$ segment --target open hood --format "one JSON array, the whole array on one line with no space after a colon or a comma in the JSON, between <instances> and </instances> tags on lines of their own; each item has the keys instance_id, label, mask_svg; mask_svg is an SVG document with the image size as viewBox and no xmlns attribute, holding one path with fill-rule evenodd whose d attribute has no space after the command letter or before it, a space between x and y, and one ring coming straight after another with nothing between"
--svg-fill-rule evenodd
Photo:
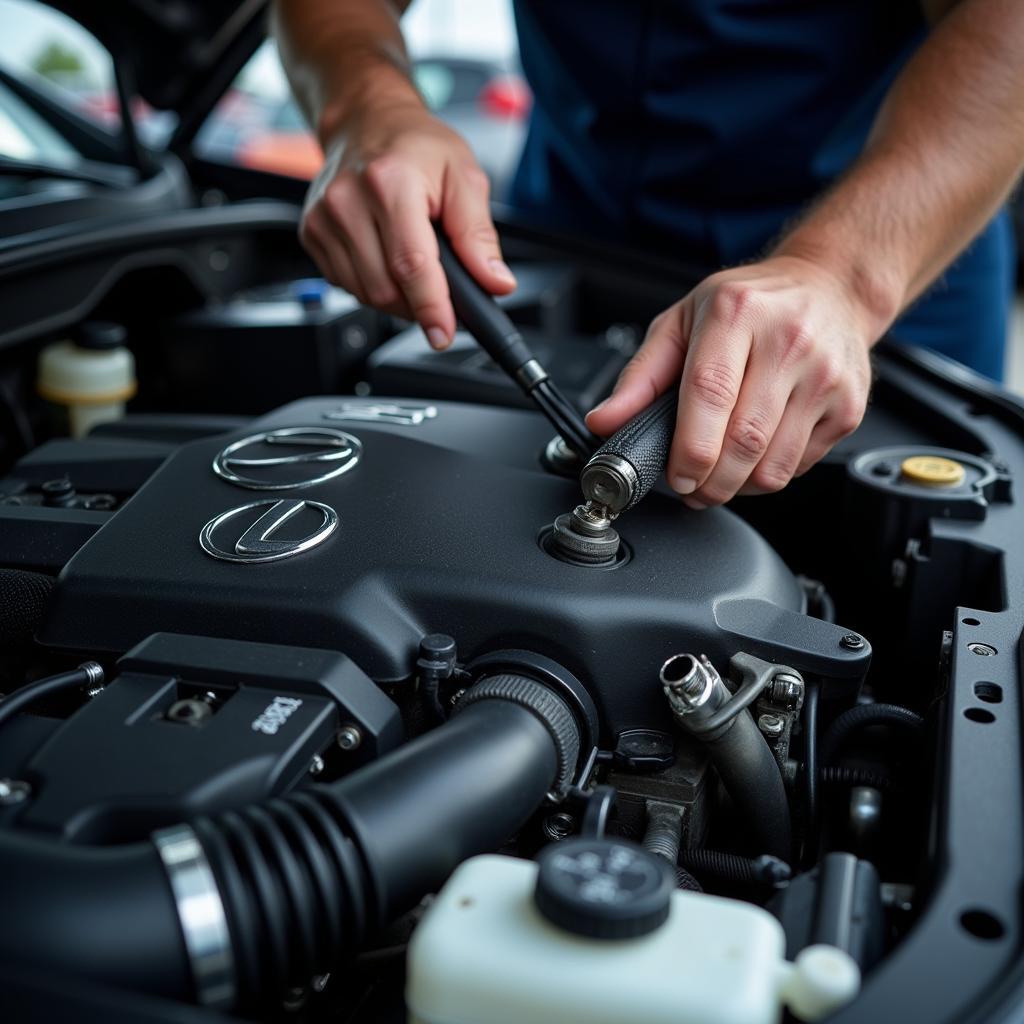
<instances>
[{"instance_id":1,"label":"open hood","mask_svg":"<svg viewBox=\"0 0 1024 1024\"><path fill-rule=\"evenodd\" d=\"M213 105L265 35L268 0L114 0L100 4L87 0L46 0L91 31L110 50L119 66L133 78L134 91L155 107L178 113L182 128L178 135L191 135L190 127Z\"/></svg>"}]
</instances>

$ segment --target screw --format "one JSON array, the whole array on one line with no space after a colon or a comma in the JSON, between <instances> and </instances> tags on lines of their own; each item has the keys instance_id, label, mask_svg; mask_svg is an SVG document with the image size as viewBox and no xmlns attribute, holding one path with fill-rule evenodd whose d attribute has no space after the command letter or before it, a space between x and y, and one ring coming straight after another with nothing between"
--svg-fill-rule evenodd
<instances>
[{"instance_id":1,"label":"screw","mask_svg":"<svg viewBox=\"0 0 1024 1024\"><path fill-rule=\"evenodd\" d=\"M28 799L32 792L30 784L22 780L6 778L0 780L0 806L8 806L20 803Z\"/></svg>"},{"instance_id":2,"label":"screw","mask_svg":"<svg viewBox=\"0 0 1024 1024\"><path fill-rule=\"evenodd\" d=\"M323 758L318 754L313 757L309 767L309 774L315 777L320 775L323 771L325 766Z\"/></svg>"},{"instance_id":3,"label":"screw","mask_svg":"<svg viewBox=\"0 0 1024 1024\"><path fill-rule=\"evenodd\" d=\"M347 723L339 729L336 739L337 744L339 748L345 751L352 751L358 749L361 745L363 741L363 734L360 728L354 723Z\"/></svg>"},{"instance_id":4,"label":"screw","mask_svg":"<svg viewBox=\"0 0 1024 1024\"><path fill-rule=\"evenodd\" d=\"M450 707L455 707L464 695L466 691L466 688L460 688L453 694L449 700Z\"/></svg>"},{"instance_id":5,"label":"screw","mask_svg":"<svg viewBox=\"0 0 1024 1024\"><path fill-rule=\"evenodd\" d=\"M799 703L803 695L803 682L798 676L787 673L780 673L773 678L769 691L770 700L788 709L794 709Z\"/></svg>"},{"instance_id":6,"label":"screw","mask_svg":"<svg viewBox=\"0 0 1024 1024\"><path fill-rule=\"evenodd\" d=\"M550 841L559 841L565 839L573 833L575 826L575 820L570 814L563 812L557 812L545 818L541 829Z\"/></svg>"},{"instance_id":7,"label":"screw","mask_svg":"<svg viewBox=\"0 0 1024 1024\"><path fill-rule=\"evenodd\" d=\"M757 723L760 730L764 735L770 738L775 738L781 735L784 730L784 721L780 716L773 714L767 713L759 716Z\"/></svg>"},{"instance_id":8,"label":"screw","mask_svg":"<svg viewBox=\"0 0 1024 1024\"><path fill-rule=\"evenodd\" d=\"M847 633L839 641L841 647L851 651L860 650L865 646L864 640L856 634L852 633Z\"/></svg>"},{"instance_id":9,"label":"screw","mask_svg":"<svg viewBox=\"0 0 1024 1024\"><path fill-rule=\"evenodd\" d=\"M994 656L998 653L995 648L987 644L974 642L968 645L968 650L977 655L987 657Z\"/></svg>"},{"instance_id":10,"label":"screw","mask_svg":"<svg viewBox=\"0 0 1024 1024\"><path fill-rule=\"evenodd\" d=\"M76 495L75 487L67 477L42 482L39 489L42 492L45 504L53 506L67 506L72 503Z\"/></svg>"}]
</instances>

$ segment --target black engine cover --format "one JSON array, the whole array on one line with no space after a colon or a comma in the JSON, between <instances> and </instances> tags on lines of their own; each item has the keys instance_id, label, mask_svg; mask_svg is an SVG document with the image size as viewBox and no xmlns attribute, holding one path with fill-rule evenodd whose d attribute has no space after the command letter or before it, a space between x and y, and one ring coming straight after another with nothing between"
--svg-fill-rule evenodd
<instances>
[{"instance_id":1,"label":"black engine cover","mask_svg":"<svg viewBox=\"0 0 1024 1024\"><path fill-rule=\"evenodd\" d=\"M325 419L341 400L326 397L292 403L256 421L240 433L190 443L178 450L64 568L40 641L62 647L124 651L155 631L168 631L328 648L344 652L378 683L410 676L422 634L440 631L455 636L464 659L500 648L525 648L547 655L576 673L592 692L610 731L648 725L666 715L656 675L663 660L679 650L703 652L722 663L739 648L799 666L800 656L783 641L796 630L836 629L803 617L803 589L772 548L746 523L726 509L692 513L666 493L655 493L616 523L632 557L617 569L605 570L566 565L543 551L538 540L545 527L579 501L579 484L543 470L539 456L552 431L536 413L436 402L436 415L415 425ZM362 461L348 473L312 486L271 491L247 490L215 475L210 464L229 442L266 429L327 426L343 429L363 442ZM231 519L217 534L233 540L278 498L316 501L336 510L340 524L323 544L290 558L259 564L237 564L208 556L198 543L203 524L222 513L258 500L269 504Z\"/></svg>"}]
</instances>

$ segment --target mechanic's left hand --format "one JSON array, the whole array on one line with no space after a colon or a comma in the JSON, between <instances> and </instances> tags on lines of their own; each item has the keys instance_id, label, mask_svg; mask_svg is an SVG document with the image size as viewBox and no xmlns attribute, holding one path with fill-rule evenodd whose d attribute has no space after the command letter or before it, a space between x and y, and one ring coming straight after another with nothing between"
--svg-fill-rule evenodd
<instances>
[{"instance_id":1,"label":"mechanic's left hand","mask_svg":"<svg viewBox=\"0 0 1024 1024\"><path fill-rule=\"evenodd\" d=\"M837 441L854 431L863 417L871 381L868 351L887 326L869 313L838 275L803 257L777 255L757 263L714 274L654 320L640 349L625 369L612 395L588 415L587 424L599 435L609 435L671 386L680 386L679 414L667 470L668 482L693 509L722 504L738 493L776 492L820 460Z\"/></svg>"}]
</instances>

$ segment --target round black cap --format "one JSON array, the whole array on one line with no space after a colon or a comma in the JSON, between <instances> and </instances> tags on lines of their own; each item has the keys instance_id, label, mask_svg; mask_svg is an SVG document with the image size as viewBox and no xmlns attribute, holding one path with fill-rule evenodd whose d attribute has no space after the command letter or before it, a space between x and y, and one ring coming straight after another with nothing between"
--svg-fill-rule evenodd
<instances>
[{"instance_id":1,"label":"round black cap","mask_svg":"<svg viewBox=\"0 0 1024 1024\"><path fill-rule=\"evenodd\" d=\"M646 935L662 925L669 914L675 878L667 862L632 843L608 839L572 839L547 846L538 857L539 869L535 894L536 908L552 923L576 934L594 938L621 939Z\"/></svg>"},{"instance_id":2,"label":"round black cap","mask_svg":"<svg viewBox=\"0 0 1024 1024\"><path fill-rule=\"evenodd\" d=\"M83 348L95 350L115 349L125 343L126 331L122 325L106 321L84 321L76 329L73 336L74 343Z\"/></svg>"}]
</instances>

